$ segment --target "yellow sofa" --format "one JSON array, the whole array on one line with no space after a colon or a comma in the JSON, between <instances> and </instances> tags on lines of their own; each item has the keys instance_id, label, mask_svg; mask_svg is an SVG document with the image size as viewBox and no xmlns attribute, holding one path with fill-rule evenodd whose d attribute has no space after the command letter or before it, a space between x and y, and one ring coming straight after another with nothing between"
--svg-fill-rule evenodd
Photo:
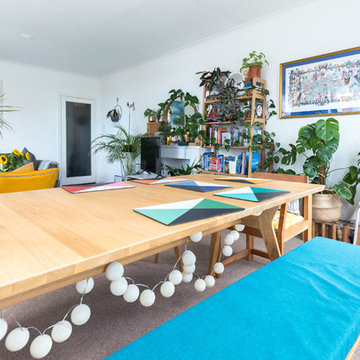
<instances>
[{"instance_id":1,"label":"yellow sofa","mask_svg":"<svg viewBox=\"0 0 360 360\"><path fill-rule=\"evenodd\" d=\"M35 190L53 188L55 185L59 172L58 168L49 168L51 169L25 172L10 172L0 173L0 193L20 192L21 191Z\"/></svg>"}]
</instances>

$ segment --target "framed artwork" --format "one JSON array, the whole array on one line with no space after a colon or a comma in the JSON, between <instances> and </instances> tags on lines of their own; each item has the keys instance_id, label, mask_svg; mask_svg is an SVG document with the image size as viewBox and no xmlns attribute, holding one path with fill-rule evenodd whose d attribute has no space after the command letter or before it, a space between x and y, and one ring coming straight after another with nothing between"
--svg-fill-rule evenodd
<instances>
[{"instance_id":1,"label":"framed artwork","mask_svg":"<svg viewBox=\"0 0 360 360\"><path fill-rule=\"evenodd\" d=\"M179 125L175 123L175 120L179 118L183 119L184 117L185 110L184 105L184 101L174 100L170 106L169 115L170 113L170 123L172 127L174 127L179 126Z\"/></svg>"},{"instance_id":2,"label":"framed artwork","mask_svg":"<svg viewBox=\"0 0 360 360\"><path fill-rule=\"evenodd\" d=\"M326 54L313 57L280 64L280 118L306 117L310 116L333 115L343 115L347 114L360 113L360 47L350 49Z\"/></svg>"}]
</instances>

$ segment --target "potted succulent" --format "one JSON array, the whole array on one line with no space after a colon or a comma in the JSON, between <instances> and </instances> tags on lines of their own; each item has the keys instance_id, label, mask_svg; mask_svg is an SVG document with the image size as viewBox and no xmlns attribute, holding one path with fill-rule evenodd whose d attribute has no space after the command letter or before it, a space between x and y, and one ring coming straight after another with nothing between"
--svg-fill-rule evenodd
<instances>
[{"instance_id":1,"label":"potted succulent","mask_svg":"<svg viewBox=\"0 0 360 360\"><path fill-rule=\"evenodd\" d=\"M141 152L141 138L147 135L143 134L131 135L119 124L114 125L117 130L117 134L110 134L102 135L94 139L92 143L92 148L94 152L105 151L107 154L107 160L109 163L120 162L122 169L123 179L126 180L127 176L135 173L135 162Z\"/></svg>"},{"instance_id":2,"label":"potted succulent","mask_svg":"<svg viewBox=\"0 0 360 360\"><path fill-rule=\"evenodd\" d=\"M359 169L355 166L336 169L331 169L331 164L334 154L338 148L340 136L339 131L339 124L337 120L333 118L329 118L325 120L321 119L314 123L302 127L299 131L296 145L290 143L290 151L280 147L279 151L282 155L281 163L286 165L293 164L297 161L298 154L304 156L303 173L308 176L312 183L325 185L325 190L321 193L313 195L313 218L317 220L331 222L337 221L341 218L342 206L341 197L353 205L356 192L356 188L359 181ZM331 172L347 170L346 174L341 181L333 185L328 184L328 180Z\"/></svg>"},{"instance_id":3,"label":"potted succulent","mask_svg":"<svg viewBox=\"0 0 360 360\"><path fill-rule=\"evenodd\" d=\"M252 51L249 55L248 57L243 58L243 63L240 69L240 73L243 70L247 69L246 78L245 80L248 81L252 80L255 77L261 78L261 70L263 66L265 63L269 65L269 63L266 58L265 54L262 52L257 53L256 51Z\"/></svg>"}]
</instances>

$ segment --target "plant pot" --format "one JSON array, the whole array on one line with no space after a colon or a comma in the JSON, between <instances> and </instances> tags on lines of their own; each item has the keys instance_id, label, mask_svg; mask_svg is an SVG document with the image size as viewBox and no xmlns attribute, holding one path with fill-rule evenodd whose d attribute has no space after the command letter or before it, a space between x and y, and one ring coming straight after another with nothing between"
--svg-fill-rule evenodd
<instances>
[{"instance_id":1,"label":"plant pot","mask_svg":"<svg viewBox=\"0 0 360 360\"><path fill-rule=\"evenodd\" d=\"M255 77L261 78L261 67L260 67L256 65L252 65L248 70L246 79L244 80L248 81L252 80Z\"/></svg>"},{"instance_id":2,"label":"plant pot","mask_svg":"<svg viewBox=\"0 0 360 360\"><path fill-rule=\"evenodd\" d=\"M341 216L342 212L342 203L338 194L334 193L321 193L319 194L314 194L313 199L312 211L313 213L313 220L317 220L323 222L335 222L339 220Z\"/></svg>"}]
</instances>

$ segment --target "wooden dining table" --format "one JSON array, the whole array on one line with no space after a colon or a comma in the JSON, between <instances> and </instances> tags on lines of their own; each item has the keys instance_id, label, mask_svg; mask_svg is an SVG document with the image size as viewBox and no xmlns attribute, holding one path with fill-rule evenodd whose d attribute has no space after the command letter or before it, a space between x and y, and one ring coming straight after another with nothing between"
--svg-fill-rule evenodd
<instances>
[{"instance_id":1,"label":"wooden dining table","mask_svg":"<svg viewBox=\"0 0 360 360\"><path fill-rule=\"evenodd\" d=\"M213 243L219 238L221 231L241 222L245 218L260 212L263 218L262 233L270 259L273 260L281 256L272 223L272 219L277 208L283 203L306 197L310 220L306 232L311 235L311 202L312 194L323 190L323 186L311 184L277 181L267 181L253 186L289 191L286 194L263 202L252 202L214 196L214 192L201 193L162 185L148 185L136 183L134 188L96 192L72 194L60 188L4 194L0 196L0 309L10 306L104 272L107 265L113 261L119 261L125 265L183 244L188 240L190 235L201 231L205 235L212 234ZM133 211L136 208L200 198L205 198L243 207L242 211L172 226L164 225ZM238 187L249 185L215 180L223 176L208 174L184 176L190 180L194 180Z\"/></svg>"}]
</instances>

